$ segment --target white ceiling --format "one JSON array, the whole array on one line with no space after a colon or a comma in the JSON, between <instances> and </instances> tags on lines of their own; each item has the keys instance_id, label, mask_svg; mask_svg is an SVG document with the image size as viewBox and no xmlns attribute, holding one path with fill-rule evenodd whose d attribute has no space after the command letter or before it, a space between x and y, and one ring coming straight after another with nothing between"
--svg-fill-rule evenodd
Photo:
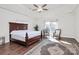
<instances>
[{"instance_id":1,"label":"white ceiling","mask_svg":"<svg viewBox=\"0 0 79 59\"><path fill-rule=\"evenodd\" d=\"M36 12L37 11L32 11L32 9L36 8L31 4L6 4L8 5L4 4L2 4L1 3L0 8L5 9L9 11L11 11L17 13L22 14L29 17L35 18L39 17L37 18L42 17L55 17L53 16L67 13L75 12L73 11L76 9L77 5L75 4L49 4L45 7L48 8L48 11L44 11L40 13ZM39 5L39 4L38 3L38 5ZM42 5L42 4L41 3L41 5Z\"/></svg>"}]
</instances>

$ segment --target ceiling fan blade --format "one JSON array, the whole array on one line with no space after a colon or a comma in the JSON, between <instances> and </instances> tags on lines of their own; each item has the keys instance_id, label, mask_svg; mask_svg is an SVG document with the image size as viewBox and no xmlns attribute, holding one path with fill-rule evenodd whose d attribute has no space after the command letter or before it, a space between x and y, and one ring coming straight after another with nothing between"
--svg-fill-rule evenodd
<instances>
[{"instance_id":1,"label":"ceiling fan blade","mask_svg":"<svg viewBox=\"0 0 79 59\"><path fill-rule=\"evenodd\" d=\"M34 6L38 8L39 7L35 4L33 4Z\"/></svg>"},{"instance_id":2,"label":"ceiling fan blade","mask_svg":"<svg viewBox=\"0 0 79 59\"><path fill-rule=\"evenodd\" d=\"M43 7L47 6L47 4L45 4L41 7Z\"/></svg>"},{"instance_id":3,"label":"ceiling fan blade","mask_svg":"<svg viewBox=\"0 0 79 59\"><path fill-rule=\"evenodd\" d=\"M38 9L32 9L32 11L36 11Z\"/></svg>"},{"instance_id":4,"label":"ceiling fan blade","mask_svg":"<svg viewBox=\"0 0 79 59\"><path fill-rule=\"evenodd\" d=\"M47 9L42 9L45 10L49 10Z\"/></svg>"}]
</instances>

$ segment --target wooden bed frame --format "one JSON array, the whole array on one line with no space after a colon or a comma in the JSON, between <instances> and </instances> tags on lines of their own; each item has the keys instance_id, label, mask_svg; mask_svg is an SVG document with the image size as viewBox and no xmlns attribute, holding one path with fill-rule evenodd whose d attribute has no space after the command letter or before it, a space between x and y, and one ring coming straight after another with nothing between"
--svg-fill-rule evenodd
<instances>
[{"instance_id":1,"label":"wooden bed frame","mask_svg":"<svg viewBox=\"0 0 79 59\"><path fill-rule=\"evenodd\" d=\"M16 30L27 30L28 28L28 24L17 23L9 22L9 35L10 43L13 42L15 42L25 46L28 46L42 39L42 31L40 35L32 38L28 39L28 34L26 32L25 42L19 40L13 39L11 37L11 33L10 35L11 31Z\"/></svg>"}]
</instances>

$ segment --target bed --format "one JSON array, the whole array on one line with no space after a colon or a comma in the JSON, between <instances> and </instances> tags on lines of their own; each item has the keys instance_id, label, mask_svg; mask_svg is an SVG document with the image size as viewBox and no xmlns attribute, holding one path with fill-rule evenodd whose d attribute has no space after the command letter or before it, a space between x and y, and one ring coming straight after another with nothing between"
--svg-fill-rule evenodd
<instances>
[{"instance_id":1,"label":"bed","mask_svg":"<svg viewBox=\"0 0 79 59\"><path fill-rule=\"evenodd\" d=\"M13 42L15 42L25 46L28 46L36 42L41 40L42 38L42 32L40 31L36 31L28 30L28 24L18 23L9 22L9 35L10 43Z\"/></svg>"}]
</instances>

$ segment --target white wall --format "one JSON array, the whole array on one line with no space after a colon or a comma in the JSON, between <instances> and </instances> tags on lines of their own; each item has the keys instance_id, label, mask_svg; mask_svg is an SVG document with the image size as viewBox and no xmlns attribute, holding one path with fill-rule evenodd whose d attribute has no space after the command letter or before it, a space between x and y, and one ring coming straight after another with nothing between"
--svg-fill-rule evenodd
<instances>
[{"instance_id":1,"label":"white wall","mask_svg":"<svg viewBox=\"0 0 79 59\"><path fill-rule=\"evenodd\" d=\"M7 43L9 40L9 26L8 22L24 22L28 24L30 25L28 25L29 29L31 29L33 24L32 23L32 19L27 17L27 16L22 15L12 12L8 11L4 9L1 9L0 7L0 37L3 36L5 36L6 40Z\"/></svg>"},{"instance_id":2,"label":"white wall","mask_svg":"<svg viewBox=\"0 0 79 59\"><path fill-rule=\"evenodd\" d=\"M77 8L75 11L75 20L74 18L75 22L75 37L79 43L79 4Z\"/></svg>"},{"instance_id":3,"label":"white wall","mask_svg":"<svg viewBox=\"0 0 79 59\"><path fill-rule=\"evenodd\" d=\"M45 21L55 21L56 19L58 19L58 25L59 25L59 27L62 30L62 36L64 36L64 37L70 37L70 38L74 38L75 37L74 31L76 30L74 29L74 24L76 23L74 22L75 16L74 16L74 11L71 10L74 10L74 9L76 5L73 5L71 4L69 5L67 4L67 5L64 4L65 5L57 4L55 5L55 4L49 4L47 8L48 8L48 11L44 11L40 13L34 13L34 15L35 15L33 18L34 18L35 22L34 24L38 24L41 30L41 28L44 28ZM35 16L37 16L35 17Z\"/></svg>"},{"instance_id":4,"label":"white wall","mask_svg":"<svg viewBox=\"0 0 79 59\"><path fill-rule=\"evenodd\" d=\"M64 14L57 18L60 20L58 21L59 25L59 27L62 31L62 37L67 37L74 38L74 17L73 19L74 15L73 17L72 13L68 13Z\"/></svg>"},{"instance_id":5,"label":"white wall","mask_svg":"<svg viewBox=\"0 0 79 59\"><path fill-rule=\"evenodd\" d=\"M51 17L43 17L43 16L35 18L36 19L35 22L36 20L35 24L38 24L41 30L41 28L44 28L45 21L56 21L54 20L58 19L58 25L59 27L62 31L62 35L63 37L67 37L74 38L74 17L73 13L68 13L64 14L58 13L60 14L56 14ZM51 15L51 14L50 13L50 15Z\"/></svg>"},{"instance_id":6,"label":"white wall","mask_svg":"<svg viewBox=\"0 0 79 59\"><path fill-rule=\"evenodd\" d=\"M33 29L33 26L37 24L39 25L40 29L40 30L44 28L45 21L56 21L54 20L58 19L59 28L61 28L62 32L62 36L67 37L74 37L75 35L74 36L75 28L74 30L75 25L74 24L75 20L74 22L75 16L74 18L74 13L71 13L72 9L73 9L73 5L52 5L48 5L48 7L50 7L48 11L44 11L41 13L34 12L32 11L28 8L26 8L22 5L0 5L0 31L0 37L3 36L7 37L6 38L6 42L10 41L9 40L9 32L8 34L9 30L9 26L8 22L12 21L16 22L14 21L19 22L25 22L29 24L28 28L29 26L29 29ZM52 10L52 6L54 7ZM27 4L26 7L28 7ZM58 7L56 8L55 6L56 6ZM1 8L1 7L5 7L3 8ZM78 14L79 16L79 13Z\"/></svg>"}]
</instances>

